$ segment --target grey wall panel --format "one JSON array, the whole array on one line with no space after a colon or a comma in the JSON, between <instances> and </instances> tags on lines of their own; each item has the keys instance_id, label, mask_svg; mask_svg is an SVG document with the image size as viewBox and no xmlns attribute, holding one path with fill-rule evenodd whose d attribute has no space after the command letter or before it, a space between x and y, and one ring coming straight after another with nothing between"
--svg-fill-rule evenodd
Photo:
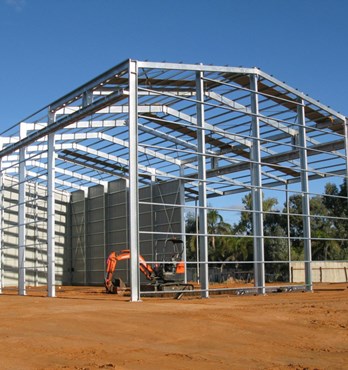
<instances>
[{"instance_id":1,"label":"grey wall panel","mask_svg":"<svg viewBox=\"0 0 348 370\"><path fill-rule=\"evenodd\" d=\"M70 208L71 214L70 218L71 226L71 280L72 284L85 284L86 280L86 276L85 271L86 267L85 248L85 220L86 216L85 203L85 195L83 191L76 191L71 194L71 199Z\"/></svg>"},{"instance_id":2,"label":"grey wall panel","mask_svg":"<svg viewBox=\"0 0 348 370\"><path fill-rule=\"evenodd\" d=\"M106 193L103 186L96 186L89 188L87 197L83 191L72 192L70 196L65 193L56 192L56 216L55 220L56 246L56 282L80 285L85 284L99 285L103 283L105 268L105 261L110 252L128 249L128 190L126 181L121 179L110 183ZM180 198L178 181L167 183L155 184L139 189L139 200L148 204L139 204L140 246L140 252L147 261L154 261L157 252L163 248L164 240L174 232L180 234L180 208L151 204L160 203L178 204ZM47 188L27 182L26 193L26 254L27 284L32 285L46 284L47 262ZM6 210L4 214L4 230L3 234L4 244L4 268L5 286L17 286L18 272L18 184L11 178L5 178L4 185L4 205ZM129 281L129 262L123 261L118 264L117 275L127 282ZM158 236L156 232L166 233Z\"/></svg>"},{"instance_id":3,"label":"grey wall panel","mask_svg":"<svg viewBox=\"0 0 348 370\"><path fill-rule=\"evenodd\" d=\"M128 233L127 229L123 230L113 231L109 231L108 234L109 240L115 240L115 242L109 242L108 247L109 251L118 251L122 249L128 249L128 243L126 242L125 241L127 237Z\"/></svg>"},{"instance_id":4,"label":"grey wall panel","mask_svg":"<svg viewBox=\"0 0 348 370\"><path fill-rule=\"evenodd\" d=\"M25 241L26 245L25 261L26 273L26 284L35 286L40 285L46 285L47 281L47 193L46 187L30 182L26 182L26 237ZM4 263L3 267L4 275L4 283L5 287L12 286L17 287L18 281L18 184L16 179L9 176L4 176L4 195L3 243ZM57 191L55 193L56 205L55 204L56 221L56 251L56 280L57 284L62 283L67 276L69 264L65 257L65 251L67 249L67 212L70 194Z\"/></svg>"},{"instance_id":5,"label":"grey wall panel","mask_svg":"<svg viewBox=\"0 0 348 370\"><path fill-rule=\"evenodd\" d=\"M105 196L104 186L96 185L88 189L87 208L87 212L86 243L86 264L87 274L86 283L90 285L100 284L103 280L103 275L105 252Z\"/></svg>"},{"instance_id":6,"label":"grey wall panel","mask_svg":"<svg viewBox=\"0 0 348 370\"><path fill-rule=\"evenodd\" d=\"M26 185L26 237L26 261L25 265L26 269L26 278L27 284L35 286L46 284L47 262L47 201L47 192L46 188L35 183L28 182Z\"/></svg>"},{"instance_id":7,"label":"grey wall panel","mask_svg":"<svg viewBox=\"0 0 348 370\"><path fill-rule=\"evenodd\" d=\"M88 235L94 236L97 235L103 238L104 239L104 227L105 223L104 220L96 220L92 222L93 221L89 220L88 229ZM104 242L104 240L102 240L103 244Z\"/></svg>"},{"instance_id":8,"label":"grey wall panel","mask_svg":"<svg viewBox=\"0 0 348 370\"><path fill-rule=\"evenodd\" d=\"M89 188L87 197L82 191L73 192L71 198L71 217L72 273L72 284L102 285L104 279L106 258L113 251L117 252L128 248L129 223L128 225L128 192L127 181L121 179L109 183L107 191L100 185ZM139 200L148 204L139 204L140 242L139 246L141 255L148 261L154 261L157 250L163 251L165 239L175 234L181 236L181 212L179 207L156 205L151 203L160 203L179 204L180 200L179 191L179 180L168 183L156 184L139 189ZM129 282L129 261L119 261L116 275L126 282ZM141 275L142 282L147 280ZM165 234L156 235L157 231Z\"/></svg>"},{"instance_id":9,"label":"grey wall panel","mask_svg":"<svg viewBox=\"0 0 348 370\"><path fill-rule=\"evenodd\" d=\"M182 238L181 213L181 208L173 206L171 205L180 205L180 180L174 180L174 181L157 184L153 190L153 202L162 204L160 205L154 205L154 218L155 230L154 241L156 254L161 260L166 253L165 259L167 260L170 256L170 251L166 251L166 240L174 237L178 238Z\"/></svg>"},{"instance_id":10,"label":"grey wall panel","mask_svg":"<svg viewBox=\"0 0 348 370\"><path fill-rule=\"evenodd\" d=\"M56 280L58 283L71 284L71 249L69 231L70 216L69 211L69 199L66 194L62 194L59 192L55 192L56 196L55 197L55 247L56 261L55 265L56 269Z\"/></svg>"},{"instance_id":11,"label":"grey wall panel","mask_svg":"<svg viewBox=\"0 0 348 370\"><path fill-rule=\"evenodd\" d=\"M154 253L153 248L153 234L154 229L153 220L153 204L139 204L139 212L140 248L140 252L143 257L147 260L153 260ZM153 185L145 187L139 189L139 198L140 202L152 203L152 197ZM144 233L141 232L149 232L152 234Z\"/></svg>"},{"instance_id":12,"label":"grey wall panel","mask_svg":"<svg viewBox=\"0 0 348 370\"><path fill-rule=\"evenodd\" d=\"M119 179L119 180L111 182L108 185L106 208L106 227L107 231L106 236L106 257L113 251L119 252L121 250L128 249L128 204L127 185L127 181L123 179ZM128 277L128 263L119 263L117 267L117 274L122 280L126 281Z\"/></svg>"},{"instance_id":13,"label":"grey wall panel","mask_svg":"<svg viewBox=\"0 0 348 370\"><path fill-rule=\"evenodd\" d=\"M110 200L108 206L108 211L110 218L121 218L126 219L127 217L128 209L126 201L124 198L126 196L126 192L125 191L122 195L120 194L111 194L111 196L109 196ZM123 203L118 203L117 205L117 200L118 198L120 202L125 202ZM114 202L114 204L110 203L110 201Z\"/></svg>"}]
</instances>

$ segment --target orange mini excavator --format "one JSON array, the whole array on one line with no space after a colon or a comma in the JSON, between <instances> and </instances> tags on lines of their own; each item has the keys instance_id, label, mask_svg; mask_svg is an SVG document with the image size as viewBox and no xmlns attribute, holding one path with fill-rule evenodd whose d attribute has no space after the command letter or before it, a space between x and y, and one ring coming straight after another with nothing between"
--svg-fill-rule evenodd
<instances>
[{"instance_id":1,"label":"orange mini excavator","mask_svg":"<svg viewBox=\"0 0 348 370\"><path fill-rule=\"evenodd\" d=\"M162 261L154 264L154 267L147 263L143 257L139 254L139 270L145 275L146 279L150 281L150 285L152 286L154 291L178 290L179 292L185 290L193 290L193 285L182 282L185 271L185 265L182 259L182 252L178 251L178 248L175 248L175 252L171 254L169 262ZM112 251L106 260L106 272L104 282L107 293L117 293L117 288L118 284L116 280L112 280L115 272L118 261L126 260L130 259L130 250L126 249L119 252ZM181 243L184 243L178 239L167 239L165 245L166 247L170 241L175 247ZM164 259L164 254L161 255Z\"/></svg>"}]
</instances>

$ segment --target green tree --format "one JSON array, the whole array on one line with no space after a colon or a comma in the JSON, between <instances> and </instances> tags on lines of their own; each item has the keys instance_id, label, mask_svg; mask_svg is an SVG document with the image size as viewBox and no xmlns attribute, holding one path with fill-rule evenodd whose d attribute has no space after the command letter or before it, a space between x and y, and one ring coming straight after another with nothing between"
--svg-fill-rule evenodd
<instances>
[{"instance_id":1,"label":"green tree","mask_svg":"<svg viewBox=\"0 0 348 370\"><path fill-rule=\"evenodd\" d=\"M225 222L221 214L216 209L209 209L207 213L208 244L208 256L210 261L219 261L236 260L237 255L240 255L233 236L234 232L233 228L230 224ZM187 236L187 254L189 259L195 260L197 255L197 239L196 235ZM193 214L190 214L186 222L186 233L195 234L197 231L197 223L198 221ZM231 235L226 237L223 235Z\"/></svg>"},{"instance_id":2,"label":"green tree","mask_svg":"<svg viewBox=\"0 0 348 370\"><path fill-rule=\"evenodd\" d=\"M186 238L186 246L187 260L192 261L198 260L197 259L197 240L196 235L187 235ZM189 213L186 220L185 230L186 234L193 234L197 233L197 221L195 216L193 213Z\"/></svg>"},{"instance_id":3,"label":"green tree","mask_svg":"<svg viewBox=\"0 0 348 370\"><path fill-rule=\"evenodd\" d=\"M310 198L310 212L312 255L313 260L348 259L348 213L347 184L345 180L339 187L331 183L325 185L325 194ZM234 225L227 224L218 211L213 209L209 210L207 214L208 240L209 261L221 261L220 267L222 272L226 261L253 261L253 217L252 196L250 192L242 198L244 208L239 221ZM280 263L288 260L289 249L287 235L288 224L286 214L286 203L281 214L276 208L278 202L276 198L263 198L263 216L265 257L265 261L281 261L277 263L266 263L266 273L281 275L285 278L288 272L288 263ZM295 194L289 197L289 229L291 240L291 260L303 260L304 256L302 198L302 194ZM188 259L196 260L197 250L197 241L195 235L191 235L187 239ZM186 225L186 233L196 234L197 221L193 215L189 215ZM248 265L242 264L241 269L251 269Z\"/></svg>"},{"instance_id":4,"label":"green tree","mask_svg":"<svg viewBox=\"0 0 348 370\"><path fill-rule=\"evenodd\" d=\"M327 216L329 216L329 212L323 201L324 197L320 196L317 196L310 199L311 224L312 250L312 259L317 260L322 260L335 259L339 258L340 250L339 244L335 239L335 233L333 227L335 221Z\"/></svg>"},{"instance_id":5,"label":"green tree","mask_svg":"<svg viewBox=\"0 0 348 370\"><path fill-rule=\"evenodd\" d=\"M210 209L207 213L207 226L209 237L208 236L209 251L212 256L216 250L216 240L220 241L223 237L214 235L217 234L224 235L231 234L232 228L230 224L225 222L223 218L216 209Z\"/></svg>"},{"instance_id":6,"label":"green tree","mask_svg":"<svg viewBox=\"0 0 348 370\"><path fill-rule=\"evenodd\" d=\"M248 235L252 234L253 226L253 212L252 197L251 192L243 197L242 202L244 206L244 210L241 215L241 219L237 226L237 230L241 232ZM273 221L274 216L269 212L275 212L275 207L278 203L277 198L263 198L263 203L262 201L264 216L264 224L272 224L274 220Z\"/></svg>"},{"instance_id":7,"label":"green tree","mask_svg":"<svg viewBox=\"0 0 348 370\"><path fill-rule=\"evenodd\" d=\"M330 198L325 196L315 196L310 199L310 215L312 255L313 260L317 260L338 259L341 255L341 248L339 244L335 239L337 236L337 221L332 217L339 207L334 198ZM303 235L302 197L300 193L289 197L290 227L290 234L292 238L292 247L294 252L291 257L294 259L303 259L303 254L304 244L302 239ZM336 191L334 187L328 186L326 191Z\"/></svg>"},{"instance_id":8,"label":"green tree","mask_svg":"<svg viewBox=\"0 0 348 370\"><path fill-rule=\"evenodd\" d=\"M335 242L339 245L338 259L348 259L348 241L347 243L348 236L348 203L347 182L345 179L339 188L333 183L327 183L325 187L325 194L323 197L323 203L326 207L328 216L332 217L330 221L330 225L331 227L330 231L332 236L337 239L342 239Z\"/></svg>"}]
</instances>

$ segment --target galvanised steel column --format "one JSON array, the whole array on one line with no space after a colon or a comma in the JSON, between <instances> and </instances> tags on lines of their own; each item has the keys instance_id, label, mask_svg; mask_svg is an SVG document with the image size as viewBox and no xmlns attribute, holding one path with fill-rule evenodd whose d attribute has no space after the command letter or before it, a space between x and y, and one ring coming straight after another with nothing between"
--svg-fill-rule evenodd
<instances>
[{"instance_id":1,"label":"galvanised steel column","mask_svg":"<svg viewBox=\"0 0 348 370\"><path fill-rule=\"evenodd\" d=\"M88 215L89 207L89 193L87 188L84 192L84 203L83 201L84 209L84 220L83 227L84 225L83 232L83 254L84 260L83 258L84 266L83 264L84 272L84 284L86 287L87 283L87 254L88 234L88 226L89 219Z\"/></svg>"},{"instance_id":2,"label":"galvanised steel column","mask_svg":"<svg viewBox=\"0 0 348 370\"><path fill-rule=\"evenodd\" d=\"M197 283L200 283L200 267L199 262L200 258L199 253L199 219L198 204L198 200L196 197L195 202L195 226L196 246L196 269L197 279Z\"/></svg>"},{"instance_id":3,"label":"galvanised steel column","mask_svg":"<svg viewBox=\"0 0 348 370\"><path fill-rule=\"evenodd\" d=\"M53 133L48 135L48 155L47 172L48 170L47 179L47 274L48 296L51 297L55 297L56 294L55 289L55 152L54 148L55 138L55 134Z\"/></svg>"},{"instance_id":4,"label":"galvanised steel column","mask_svg":"<svg viewBox=\"0 0 348 370\"><path fill-rule=\"evenodd\" d=\"M26 147L22 147L19 151L19 181L18 214L18 291L19 295L26 295L26 289L25 285L26 281L25 258L26 240L26 216L25 218L26 212L26 169ZM25 123L22 122L20 125L20 139L26 138L26 128Z\"/></svg>"},{"instance_id":5,"label":"galvanised steel column","mask_svg":"<svg viewBox=\"0 0 348 370\"><path fill-rule=\"evenodd\" d=\"M197 123L198 127L197 131L198 163L199 199L199 237L200 259L200 281L202 292L201 294L202 298L209 298L209 277L208 254L208 244L207 213L206 175L205 139L205 132L204 128L205 124L204 107L204 95L203 72L197 72L196 77L197 116Z\"/></svg>"},{"instance_id":6,"label":"galvanised steel column","mask_svg":"<svg viewBox=\"0 0 348 370\"><path fill-rule=\"evenodd\" d=\"M37 202L38 194L38 184L36 181L33 185L33 198L37 201L34 201L32 206L33 208L33 224L34 222L33 229L33 237L34 259L34 274L33 278L34 282L34 286L37 287L39 284L38 262L38 244L39 246L38 239L38 200Z\"/></svg>"},{"instance_id":7,"label":"galvanised steel column","mask_svg":"<svg viewBox=\"0 0 348 370\"><path fill-rule=\"evenodd\" d=\"M343 122L344 128L344 133L345 151L346 169L345 175L346 187L346 195L345 193L346 199L346 206L348 210L348 120L346 117L344 124ZM347 222L347 217L345 221Z\"/></svg>"},{"instance_id":8,"label":"galvanised steel column","mask_svg":"<svg viewBox=\"0 0 348 370\"><path fill-rule=\"evenodd\" d=\"M251 110L253 114L251 117L252 135L251 160L251 177L252 191L253 221L253 232L254 254L254 284L259 294L265 294L265 278L264 255L263 215L263 203L261 165L260 136L258 96L258 76L254 74L250 76L251 102Z\"/></svg>"},{"instance_id":9,"label":"galvanised steel column","mask_svg":"<svg viewBox=\"0 0 348 370\"><path fill-rule=\"evenodd\" d=\"M312 259L311 246L311 236L310 213L310 199L309 192L308 169L307 154L306 131L305 110L304 101L301 99L299 99L299 104L297 108L298 119L299 125L299 136L301 175L302 208L303 220L304 255L305 261L305 286L307 291L312 291L312 278L311 263Z\"/></svg>"},{"instance_id":10,"label":"galvanised steel column","mask_svg":"<svg viewBox=\"0 0 348 370\"><path fill-rule=\"evenodd\" d=\"M0 158L0 293L1 295L3 289L4 283L4 266L3 255L4 235L4 188L3 184L4 180L3 178L2 163L2 158ZM0 150L2 150L2 143L0 143Z\"/></svg>"},{"instance_id":11,"label":"galvanised steel column","mask_svg":"<svg viewBox=\"0 0 348 370\"><path fill-rule=\"evenodd\" d=\"M185 219L185 207L184 209L185 201L185 183L183 179L184 175L184 167L180 165L180 178L181 176L180 183L180 203L181 225L181 232L183 244L183 255L182 257L185 265L184 282L187 283L187 261L186 240Z\"/></svg>"},{"instance_id":12,"label":"galvanised steel column","mask_svg":"<svg viewBox=\"0 0 348 370\"><path fill-rule=\"evenodd\" d=\"M134 302L140 301L140 287L139 264L139 199L138 190L138 144L138 111L137 107L138 101L138 73L137 62L129 59L129 241L131 257L130 260L130 272L131 294L131 301Z\"/></svg>"},{"instance_id":13,"label":"galvanised steel column","mask_svg":"<svg viewBox=\"0 0 348 370\"><path fill-rule=\"evenodd\" d=\"M345 139L344 137L345 143L345 150L346 168L346 178L345 176L347 195L346 193L347 201L347 208L348 206L348 119L346 119L344 123L344 133Z\"/></svg>"},{"instance_id":14,"label":"galvanised steel column","mask_svg":"<svg viewBox=\"0 0 348 370\"><path fill-rule=\"evenodd\" d=\"M292 276L291 257L291 244L290 225L290 214L289 199L289 195L288 182L287 180L285 184L286 186L286 208L287 228L287 236L288 256L288 261L289 265L288 269L289 273L289 283L293 282L292 281Z\"/></svg>"}]
</instances>

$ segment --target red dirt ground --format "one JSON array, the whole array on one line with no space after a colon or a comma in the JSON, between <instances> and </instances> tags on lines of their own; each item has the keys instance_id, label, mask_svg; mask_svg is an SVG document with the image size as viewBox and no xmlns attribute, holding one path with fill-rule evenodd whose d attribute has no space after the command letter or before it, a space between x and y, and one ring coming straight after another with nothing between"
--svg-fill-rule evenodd
<instances>
[{"instance_id":1,"label":"red dirt ground","mask_svg":"<svg viewBox=\"0 0 348 370\"><path fill-rule=\"evenodd\" d=\"M17 296L15 292L6 291L0 298L0 369L67 369L168 370L186 370L277 369L348 369L348 284L336 284L316 285L314 293L293 292L289 293L274 293L263 296L248 296L222 295L204 299L193 297L184 297L180 300L152 298L145 298L141 303L130 303L128 297L103 294L103 288L91 288L63 287L57 291L58 298L47 298L44 291L28 290L28 296Z\"/></svg>"}]
</instances>

